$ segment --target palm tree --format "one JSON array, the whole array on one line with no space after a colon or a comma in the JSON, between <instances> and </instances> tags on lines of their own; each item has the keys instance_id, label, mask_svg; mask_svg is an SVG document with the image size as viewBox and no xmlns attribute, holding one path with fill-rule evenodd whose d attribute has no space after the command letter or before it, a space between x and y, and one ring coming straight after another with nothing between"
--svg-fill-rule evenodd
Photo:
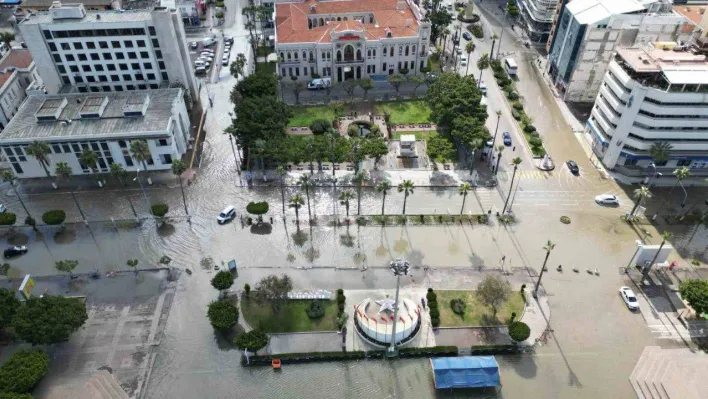
<instances>
[{"instance_id":1,"label":"palm tree","mask_svg":"<svg viewBox=\"0 0 708 399\"><path fill-rule=\"evenodd\" d=\"M135 159L142 164L145 171L147 172L147 161L151 159L151 155L150 150L148 144L145 140L135 140L130 143L130 151L134 159Z\"/></svg>"},{"instance_id":2,"label":"palm tree","mask_svg":"<svg viewBox=\"0 0 708 399\"><path fill-rule=\"evenodd\" d=\"M481 84L482 76L483 71L488 68L489 68L490 64L489 55L485 53L478 59L477 64L477 66L480 71L480 74L478 84L478 88Z\"/></svg>"},{"instance_id":3,"label":"palm tree","mask_svg":"<svg viewBox=\"0 0 708 399\"><path fill-rule=\"evenodd\" d=\"M55 168L55 175L61 180L67 180L72 176L73 172L72 168L65 162L57 162Z\"/></svg>"},{"instance_id":4,"label":"palm tree","mask_svg":"<svg viewBox=\"0 0 708 399\"><path fill-rule=\"evenodd\" d=\"M498 152L497 157L497 161L494 172L495 176L497 175L499 169L500 159L501 161L502 152L504 151L505 147L504 145L498 145L496 149Z\"/></svg>"},{"instance_id":5,"label":"palm tree","mask_svg":"<svg viewBox=\"0 0 708 399\"><path fill-rule=\"evenodd\" d=\"M496 34L491 35L492 43L490 54L490 59L493 59L493 53L496 40L500 39L499 38Z\"/></svg>"},{"instance_id":6,"label":"palm tree","mask_svg":"<svg viewBox=\"0 0 708 399\"><path fill-rule=\"evenodd\" d=\"M355 174L356 175L352 178L352 182L354 182L357 186L357 215L360 215L361 211L361 192L363 183L365 179L363 172L359 172Z\"/></svg>"},{"instance_id":7,"label":"palm tree","mask_svg":"<svg viewBox=\"0 0 708 399\"><path fill-rule=\"evenodd\" d=\"M377 190L375 191L382 193L383 197L382 202L382 216L384 215L385 207L385 202L386 196L388 192L392 187L390 183L386 180L384 180L377 184L375 189Z\"/></svg>"},{"instance_id":8,"label":"palm tree","mask_svg":"<svg viewBox=\"0 0 708 399\"><path fill-rule=\"evenodd\" d=\"M502 213L503 214L505 213L507 208L508 202L510 198L514 182L516 171L517 173L518 165L522 162L521 158L517 157L512 160L512 163L514 166L511 183L510 187L505 203Z\"/></svg>"},{"instance_id":9,"label":"palm tree","mask_svg":"<svg viewBox=\"0 0 708 399\"><path fill-rule=\"evenodd\" d=\"M7 169L0 172L4 182L9 182L14 192L22 206L24 210L28 216L28 218L33 219L26 207L14 184L15 176L11 170ZM32 225L34 230L36 228L34 223L27 223Z\"/></svg>"},{"instance_id":10,"label":"palm tree","mask_svg":"<svg viewBox=\"0 0 708 399\"><path fill-rule=\"evenodd\" d=\"M312 219L311 209L310 204L309 189L313 186L313 182L308 175L305 174L300 176L298 180L298 184L301 188L305 190L307 199L307 203L309 220L311 221Z\"/></svg>"},{"instance_id":11,"label":"palm tree","mask_svg":"<svg viewBox=\"0 0 708 399\"><path fill-rule=\"evenodd\" d=\"M189 215L184 192L182 178L182 174L188 169L183 161L178 159L173 161L171 169L173 173L179 181L183 199L183 203L186 215Z\"/></svg>"},{"instance_id":12,"label":"palm tree","mask_svg":"<svg viewBox=\"0 0 708 399\"><path fill-rule=\"evenodd\" d=\"M51 149L49 145L45 142L38 141L34 141L27 146L26 150L27 154L35 158L40 164L43 168L47 176L48 177L52 177L48 168L50 163L47 156L51 153Z\"/></svg>"},{"instance_id":13,"label":"palm tree","mask_svg":"<svg viewBox=\"0 0 708 399\"><path fill-rule=\"evenodd\" d=\"M458 186L458 190L459 194L463 197L462 206L461 205L460 215L464 214L463 213L464 208L466 200L468 193L471 189L471 185L467 182L463 182Z\"/></svg>"},{"instance_id":14,"label":"palm tree","mask_svg":"<svg viewBox=\"0 0 708 399\"><path fill-rule=\"evenodd\" d=\"M276 175L278 175L280 182L281 195L283 212L283 217L285 217L285 206L284 185L284 177L287 173L285 169L282 165L281 165L277 167L276 171Z\"/></svg>"},{"instance_id":15,"label":"palm tree","mask_svg":"<svg viewBox=\"0 0 708 399\"><path fill-rule=\"evenodd\" d=\"M649 267L642 270L645 275L649 273L651 270L652 264L653 266L656 261L656 260L661 252L661 251L667 240L672 239L670 238L674 235L671 233L666 231L662 233L661 232L662 241L659 248L655 254L652 260L649 264Z\"/></svg>"},{"instance_id":16,"label":"palm tree","mask_svg":"<svg viewBox=\"0 0 708 399\"><path fill-rule=\"evenodd\" d=\"M443 32L443 46L444 44L442 55L441 53L441 57L444 61L446 48L447 40L447 39L451 32L448 28L445 28Z\"/></svg>"},{"instance_id":17,"label":"palm tree","mask_svg":"<svg viewBox=\"0 0 708 399\"><path fill-rule=\"evenodd\" d=\"M340 193L339 198L340 204L345 206L347 219L348 217L349 219L349 212L350 200L351 200L356 197L355 196L354 192L350 190L345 190Z\"/></svg>"},{"instance_id":18,"label":"palm tree","mask_svg":"<svg viewBox=\"0 0 708 399\"><path fill-rule=\"evenodd\" d=\"M472 153L470 165L470 174L473 172L474 168L474 163L476 155L476 151L481 148L484 145L485 141L478 137L476 138L472 139L469 145L471 147Z\"/></svg>"},{"instance_id":19,"label":"palm tree","mask_svg":"<svg viewBox=\"0 0 708 399\"><path fill-rule=\"evenodd\" d=\"M636 200L635 204L630 213L630 217L633 216L636 210L644 199L651 199L652 195L647 186L642 186L639 188L634 190L633 196Z\"/></svg>"},{"instance_id":20,"label":"palm tree","mask_svg":"<svg viewBox=\"0 0 708 399\"><path fill-rule=\"evenodd\" d=\"M673 147L670 143L663 141L653 143L649 150L649 153L655 163L660 163L668 161L670 152Z\"/></svg>"},{"instance_id":21,"label":"palm tree","mask_svg":"<svg viewBox=\"0 0 708 399\"><path fill-rule=\"evenodd\" d=\"M468 61L465 75L467 75L469 70L469 66L471 62L471 54L475 49L476 48L475 44L471 41L470 41L466 44L465 51L467 52L468 56Z\"/></svg>"},{"instance_id":22,"label":"palm tree","mask_svg":"<svg viewBox=\"0 0 708 399\"><path fill-rule=\"evenodd\" d=\"M119 180L120 183L126 188L126 184L125 179L127 175L127 171L125 170L121 164L114 162L110 164L110 174L114 177Z\"/></svg>"},{"instance_id":23,"label":"palm tree","mask_svg":"<svg viewBox=\"0 0 708 399\"><path fill-rule=\"evenodd\" d=\"M405 215L407 201L407 197L413 193L415 187L412 181L410 180L404 180L403 182L398 185L398 192L403 192L404 194L404 201L403 210L402 214Z\"/></svg>"},{"instance_id":24,"label":"palm tree","mask_svg":"<svg viewBox=\"0 0 708 399\"><path fill-rule=\"evenodd\" d=\"M546 252L546 254L541 272L540 271L539 277L535 285L533 296L536 297L537 293L543 274L546 269L546 265L551 252L555 247L555 244L548 240L546 244L543 248Z\"/></svg>"},{"instance_id":25,"label":"palm tree","mask_svg":"<svg viewBox=\"0 0 708 399\"><path fill-rule=\"evenodd\" d=\"M15 38L15 34L14 34L10 32L1 32L0 35L0 42L4 43L9 49L11 46L11 42L16 39Z\"/></svg>"},{"instance_id":26,"label":"palm tree","mask_svg":"<svg viewBox=\"0 0 708 399\"><path fill-rule=\"evenodd\" d=\"M690 170L686 167L682 167L673 171L673 173L677 180L673 187L672 188L669 193L669 197L675 188L675 186L681 184L682 188L683 186L681 182L685 179L691 176L691 174ZM685 203L681 205L685 205Z\"/></svg>"},{"instance_id":27,"label":"palm tree","mask_svg":"<svg viewBox=\"0 0 708 399\"><path fill-rule=\"evenodd\" d=\"M97 163L98 157L96 153L89 148L84 148L79 158L80 162L84 164L90 171L92 175L94 175L97 167ZM99 181L99 185L101 184Z\"/></svg>"},{"instance_id":28,"label":"palm tree","mask_svg":"<svg viewBox=\"0 0 708 399\"><path fill-rule=\"evenodd\" d=\"M299 210L301 206L305 203L301 195L299 193L294 195L289 199L288 203L288 207L292 208L295 210L296 216L296 223L299 229Z\"/></svg>"}]
</instances>

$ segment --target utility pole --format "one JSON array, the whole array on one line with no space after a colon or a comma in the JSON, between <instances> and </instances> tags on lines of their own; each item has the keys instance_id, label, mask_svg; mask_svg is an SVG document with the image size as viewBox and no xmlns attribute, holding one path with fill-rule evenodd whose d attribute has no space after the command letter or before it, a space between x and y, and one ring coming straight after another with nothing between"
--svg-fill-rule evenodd
<instances>
[{"instance_id":1,"label":"utility pole","mask_svg":"<svg viewBox=\"0 0 708 399\"><path fill-rule=\"evenodd\" d=\"M493 138L492 145L488 159L489 159L489 165L487 166L491 166L492 160L492 155L496 141L499 125L500 123L500 119L502 112L498 110L496 113L497 117L497 121L495 131Z\"/></svg>"},{"instance_id":2,"label":"utility pole","mask_svg":"<svg viewBox=\"0 0 708 399\"><path fill-rule=\"evenodd\" d=\"M398 312L399 302L400 280L401 275L408 275L410 267L408 261L397 257L395 260L391 261L389 266L391 271L397 279L397 283L396 290L394 308L394 317L392 329L391 343L386 353L387 357L398 357L398 351L396 348L396 332Z\"/></svg>"}]
</instances>

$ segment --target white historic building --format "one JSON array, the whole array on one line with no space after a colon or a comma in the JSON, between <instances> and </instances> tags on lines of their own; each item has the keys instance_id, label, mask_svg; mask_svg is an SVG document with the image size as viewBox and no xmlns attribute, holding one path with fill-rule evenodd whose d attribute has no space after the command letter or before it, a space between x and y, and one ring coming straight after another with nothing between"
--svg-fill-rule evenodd
<instances>
[{"instance_id":1,"label":"white historic building","mask_svg":"<svg viewBox=\"0 0 708 399\"><path fill-rule=\"evenodd\" d=\"M316 76L332 78L333 83L367 77L382 80L388 75L407 69L410 75L419 73L426 66L429 52L430 23L423 21L424 16L419 7L409 0L338 0L324 1L307 0L298 2L278 2L275 7L276 30L275 35L275 50L278 57L278 73L287 81L293 77L301 81L307 81Z\"/></svg>"},{"instance_id":2,"label":"white historic building","mask_svg":"<svg viewBox=\"0 0 708 399\"><path fill-rule=\"evenodd\" d=\"M120 164L129 171L143 168L130 153L130 141L140 139L147 141L151 155L147 163L148 170L170 170L173 159L179 159L186 152L190 137L189 118L184 100L184 92L181 88L126 92L95 93L78 93L54 95L30 95L0 135L0 149L17 176L23 178L46 177L43 166L26 152L26 147L35 140L49 143L51 150L48 159L50 164L48 169L53 173L57 162L67 162L75 174L88 174L91 170L79 161L82 150L88 148L97 154L98 172L106 173L114 162Z\"/></svg>"},{"instance_id":3,"label":"white historic building","mask_svg":"<svg viewBox=\"0 0 708 399\"><path fill-rule=\"evenodd\" d=\"M708 176L708 62L705 55L695 53L693 48L688 48L669 43L655 43L641 47L629 48L618 48L616 56L611 60L587 124L593 139L593 150L605 166L639 181L652 171L647 169L653 161L657 171L666 177L672 177L671 172L678 167L689 167L694 176ZM649 153L651 145L658 142L666 142L672 145L669 159L665 161L653 160Z\"/></svg>"},{"instance_id":4,"label":"white historic building","mask_svg":"<svg viewBox=\"0 0 708 399\"><path fill-rule=\"evenodd\" d=\"M41 80L37 72L33 60L29 51L24 49L12 49L0 58L0 131L4 128L17 112L26 97L26 90L33 84L41 84Z\"/></svg>"},{"instance_id":5,"label":"white historic building","mask_svg":"<svg viewBox=\"0 0 708 399\"><path fill-rule=\"evenodd\" d=\"M19 30L31 52L48 93L55 94L63 91L104 92L155 89L165 87L173 83L180 83L195 98L197 92L181 15L178 11L158 7L152 10L122 11L86 11L82 4L62 4L56 1L47 12L29 15L19 25Z\"/></svg>"}]
</instances>

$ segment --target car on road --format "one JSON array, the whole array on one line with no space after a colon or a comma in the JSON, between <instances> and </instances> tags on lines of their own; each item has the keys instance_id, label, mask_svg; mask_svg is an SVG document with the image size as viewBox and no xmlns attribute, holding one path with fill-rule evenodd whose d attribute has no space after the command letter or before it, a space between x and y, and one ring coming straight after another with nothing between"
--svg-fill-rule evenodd
<instances>
[{"instance_id":1,"label":"car on road","mask_svg":"<svg viewBox=\"0 0 708 399\"><path fill-rule=\"evenodd\" d=\"M463 36L464 39L468 41L472 40L472 36L470 32L464 32L462 36Z\"/></svg>"},{"instance_id":2,"label":"car on road","mask_svg":"<svg viewBox=\"0 0 708 399\"><path fill-rule=\"evenodd\" d=\"M198 42L191 42L190 46L192 50L193 49L197 49L198 47Z\"/></svg>"},{"instance_id":3,"label":"car on road","mask_svg":"<svg viewBox=\"0 0 708 399\"><path fill-rule=\"evenodd\" d=\"M460 56L460 61L466 63L468 61L467 56L468 55L462 54Z\"/></svg>"},{"instance_id":4,"label":"car on road","mask_svg":"<svg viewBox=\"0 0 708 399\"><path fill-rule=\"evenodd\" d=\"M229 205L221 211L222 212L218 215L217 220L218 224L223 224L229 221L234 219L236 215L235 207L231 205Z\"/></svg>"},{"instance_id":5,"label":"car on road","mask_svg":"<svg viewBox=\"0 0 708 399\"><path fill-rule=\"evenodd\" d=\"M639 305L635 294L630 288L626 286L621 286L619 290L621 296L628 308L633 311L639 309Z\"/></svg>"},{"instance_id":6,"label":"car on road","mask_svg":"<svg viewBox=\"0 0 708 399\"><path fill-rule=\"evenodd\" d=\"M201 75L206 74L207 68L204 66L197 66L195 69L195 75Z\"/></svg>"},{"instance_id":7,"label":"car on road","mask_svg":"<svg viewBox=\"0 0 708 399\"><path fill-rule=\"evenodd\" d=\"M4 257L6 258L10 258L24 254L28 252L28 250L26 246L22 245L23 246L13 246L8 248L4 250Z\"/></svg>"},{"instance_id":8,"label":"car on road","mask_svg":"<svg viewBox=\"0 0 708 399\"><path fill-rule=\"evenodd\" d=\"M511 137L509 132L503 132L503 142L505 146L511 146L512 144L512 142Z\"/></svg>"},{"instance_id":9,"label":"car on road","mask_svg":"<svg viewBox=\"0 0 708 399\"><path fill-rule=\"evenodd\" d=\"M574 174L578 174L579 172L579 168L577 164L572 160L568 160L566 163L567 166L570 171Z\"/></svg>"},{"instance_id":10,"label":"car on road","mask_svg":"<svg viewBox=\"0 0 708 399\"><path fill-rule=\"evenodd\" d=\"M7 207L3 204L0 204L0 213L5 213L7 211Z\"/></svg>"},{"instance_id":11,"label":"car on road","mask_svg":"<svg viewBox=\"0 0 708 399\"><path fill-rule=\"evenodd\" d=\"M595 197L595 202L602 205L619 205L619 200L615 195L607 194L602 194Z\"/></svg>"},{"instance_id":12,"label":"car on road","mask_svg":"<svg viewBox=\"0 0 708 399\"><path fill-rule=\"evenodd\" d=\"M466 60L462 60L460 63L460 66L463 67L467 67L467 62Z\"/></svg>"},{"instance_id":13,"label":"car on road","mask_svg":"<svg viewBox=\"0 0 708 399\"><path fill-rule=\"evenodd\" d=\"M222 65L228 65L229 63L229 59L228 55L224 55L226 56L222 57Z\"/></svg>"}]
</instances>

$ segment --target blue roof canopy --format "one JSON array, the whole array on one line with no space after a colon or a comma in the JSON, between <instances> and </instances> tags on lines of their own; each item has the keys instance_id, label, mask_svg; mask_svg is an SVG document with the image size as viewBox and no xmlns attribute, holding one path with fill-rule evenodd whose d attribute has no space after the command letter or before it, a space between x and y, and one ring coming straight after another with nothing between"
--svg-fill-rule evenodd
<instances>
[{"instance_id":1,"label":"blue roof canopy","mask_svg":"<svg viewBox=\"0 0 708 399\"><path fill-rule=\"evenodd\" d=\"M453 388L475 388L501 386L498 365L493 356L465 356L463 357L454 357L432 358L431 363L433 370L436 389Z\"/></svg>"}]
</instances>

